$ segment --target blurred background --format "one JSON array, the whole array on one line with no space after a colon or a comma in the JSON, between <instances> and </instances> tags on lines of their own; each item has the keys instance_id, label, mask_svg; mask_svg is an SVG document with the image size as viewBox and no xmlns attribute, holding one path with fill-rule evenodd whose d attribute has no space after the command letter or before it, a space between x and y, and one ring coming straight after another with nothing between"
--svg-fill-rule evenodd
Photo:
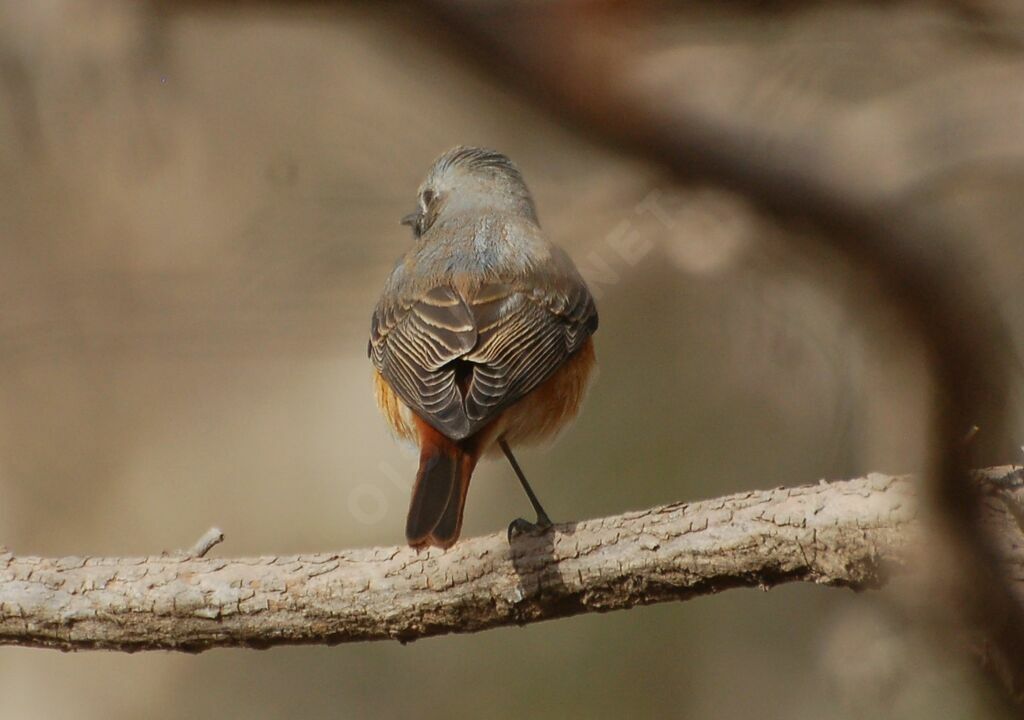
<instances>
[{"instance_id":1,"label":"blurred background","mask_svg":"<svg viewBox=\"0 0 1024 720\"><path fill-rule=\"evenodd\" d=\"M713 186L677 186L665 172L602 145L479 69L423 7L402 3L232 3L47 0L0 4L0 543L22 555L146 555L188 546L212 524L228 535L219 555L279 554L400 543L416 456L390 438L373 402L366 348L370 314L389 268L412 240L397 220L414 207L416 187L434 158L454 144L483 144L512 156L535 194L542 225L575 258L598 299L600 373L581 418L553 447L522 452L520 460L555 520L580 519L742 490L921 467L929 380L917 346L871 284L836 255L808 250L739 196ZM326 718L396 717L999 718L970 658L947 654L890 590L862 595L826 588L786 585L768 592L734 591L693 601L412 643L125 655L0 648L0 718ZM966 238L961 251L1020 341L1024 336L1024 99L1024 9L1014 0L928 2L647 4L651 17L633 16L629 31L648 72L675 80L680 91L724 114L795 133L869 190L888 193ZM465 536L498 531L529 508L508 466L493 462L479 468L468 501Z\"/></svg>"}]
</instances>

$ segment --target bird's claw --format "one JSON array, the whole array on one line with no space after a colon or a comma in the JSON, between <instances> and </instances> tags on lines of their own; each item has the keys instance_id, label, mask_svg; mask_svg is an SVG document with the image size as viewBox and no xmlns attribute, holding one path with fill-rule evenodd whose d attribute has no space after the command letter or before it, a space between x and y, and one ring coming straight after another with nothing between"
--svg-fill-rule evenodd
<instances>
[{"instance_id":1,"label":"bird's claw","mask_svg":"<svg viewBox=\"0 0 1024 720\"><path fill-rule=\"evenodd\" d=\"M509 524L507 532L508 541L511 544L514 538L520 535L525 535L538 536L543 534L554 525L547 516L539 516L536 522L530 522L521 517L514 520Z\"/></svg>"}]
</instances>

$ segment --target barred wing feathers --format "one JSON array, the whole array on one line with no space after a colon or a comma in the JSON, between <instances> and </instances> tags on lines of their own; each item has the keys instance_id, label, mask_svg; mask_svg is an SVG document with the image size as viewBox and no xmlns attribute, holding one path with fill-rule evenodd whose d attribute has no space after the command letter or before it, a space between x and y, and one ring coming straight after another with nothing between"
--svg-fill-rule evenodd
<instances>
[{"instance_id":1,"label":"barred wing feathers","mask_svg":"<svg viewBox=\"0 0 1024 720\"><path fill-rule=\"evenodd\" d=\"M400 398L420 416L449 438L459 440L472 435L551 376L597 330L598 318L592 297L580 278L569 277L542 290L503 283L484 284L468 301L450 287L436 287L416 302L398 306L379 306L373 317L369 350L375 365Z\"/></svg>"}]
</instances>

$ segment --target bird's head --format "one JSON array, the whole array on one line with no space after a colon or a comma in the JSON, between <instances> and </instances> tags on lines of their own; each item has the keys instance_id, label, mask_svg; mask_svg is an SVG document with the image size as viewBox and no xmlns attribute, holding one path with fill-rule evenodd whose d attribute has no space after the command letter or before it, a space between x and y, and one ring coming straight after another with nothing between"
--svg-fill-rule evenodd
<instances>
[{"instance_id":1,"label":"bird's head","mask_svg":"<svg viewBox=\"0 0 1024 720\"><path fill-rule=\"evenodd\" d=\"M533 200L519 170L509 158L493 150L458 145L440 156L433 164L418 191L418 208L402 219L402 223L411 226L416 237L422 236L440 219L468 213L504 212L522 216L536 223L537 217Z\"/></svg>"}]
</instances>

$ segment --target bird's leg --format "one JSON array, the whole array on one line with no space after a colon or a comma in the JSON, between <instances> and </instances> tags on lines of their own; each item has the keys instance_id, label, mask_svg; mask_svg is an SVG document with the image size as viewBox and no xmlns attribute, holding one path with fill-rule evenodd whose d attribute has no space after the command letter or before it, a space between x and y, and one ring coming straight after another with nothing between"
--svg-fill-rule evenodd
<instances>
[{"instance_id":1,"label":"bird's leg","mask_svg":"<svg viewBox=\"0 0 1024 720\"><path fill-rule=\"evenodd\" d=\"M532 489L505 439L499 439L498 443L513 469L521 484L536 514L537 518L535 523L531 523L522 518L518 518L509 525L508 536L510 541L515 534L540 530L545 530L553 525Z\"/></svg>"}]
</instances>

